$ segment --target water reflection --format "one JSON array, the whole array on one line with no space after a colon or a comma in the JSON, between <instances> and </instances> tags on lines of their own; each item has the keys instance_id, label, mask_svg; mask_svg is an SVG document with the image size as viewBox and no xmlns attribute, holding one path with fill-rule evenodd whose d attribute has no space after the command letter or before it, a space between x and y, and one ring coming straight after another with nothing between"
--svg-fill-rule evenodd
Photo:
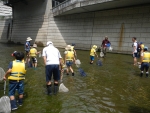
<instances>
[{"instance_id":1,"label":"water reflection","mask_svg":"<svg viewBox=\"0 0 150 113\"><path fill-rule=\"evenodd\" d=\"M150 95L149 97L150 91L150 79L145 77L141 78L139 75L140 71L139 71L138 67L133 67L132 63L133 59L130 55L112 54L108 53L106 58L100 58L104 66L97 66L95 62L99 59L95 59L94 64L89 64L89 51L83 51L77 50L78 57L81 62L81 68L85 71L87 75L86 77L82 77L78 71L78 68L74 65L73 67L75 72L75 76L71 76L71 73L69 76L64 74L63 82L65 86L70 90L66 93L59 93L58 95L48 96L45 93L45 69L43 63L43 59L38 57L38 66L36 71L31 68L27 68L27 71L25 83L25 92L24 105L17 110L12 113L149 113L150 111ZM0 52L0 67L4 68L5 72L7 70L8 64L13 59L10 55L14 50L19 51L24 51L24 45L12 45L0 44L1 49ZM4 91L0 90L0 95L1 97ZM62 55L63 57L63 49L60 49ZM38 50L42 50L44 48L38 48ZM1 89L3 84L0 84L0 89Z\"/></svg>"}]
</instances>

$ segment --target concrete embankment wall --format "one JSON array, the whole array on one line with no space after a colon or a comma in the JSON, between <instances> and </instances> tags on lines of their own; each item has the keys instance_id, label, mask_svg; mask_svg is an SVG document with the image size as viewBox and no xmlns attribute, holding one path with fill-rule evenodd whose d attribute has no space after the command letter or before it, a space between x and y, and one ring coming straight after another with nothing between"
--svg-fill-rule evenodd
<instances>
[{"instance_id":1,"label":"concrete embankment wall","mask_svg":"<svg viewBox=\"0 0 150 113\"><path fill-rule=\"evenodd\" d=\"M11 30L11 26L12 20L10 16L0 16L0 42L7 42L10 38Z\"/></svg>"},{"instance_id":2,"label":"concrete embankment wall","mask_svg":"<svg viewBox=\"0 0 150 113\"><path fill-rule=\"evenodd\" d=\"M47 37L48 21L48 12L50 8L48 8L52 5L48 4L51 2L47 2L50 0L32 0L28 1L28 5L27 5L20 3L14 5L13 23L12 40L16 41L14 42L19 42L23 44L26 42L26 38L29 37L31 37L33 40L31 42L32 45L34 42L38 42L41 46L44 44L42 43L47 41Z\"/></svg>"},{"instance_id":3,"label":"concrete embankment wall","mask_svg":"<svg viewBox=\"0 0 150 113\"><path fill-rule=\"evenodd\" d=\"M92 12L76 14L61 16L53 17L51 10L51 0L47 0L43 1L39 0L29 1L29 4L25 6L24 4L19 3L14 6L13 27L11 38L13 41L18 42L25 43L27 37L29 36L34 39L30 43L39 42L45 45L48 40L53 41L55 46L60 47L65 47L67 44L76 43L76 47L79 49L84 49L88 50L92 47L90 46L96 44L94 45L100 46L102 41L106 35L109 39L111 41L114 52L131 53L132 49L132 37L137 37L137 41L142 41L146 46L150 47L150 5L127 8L124 8L108 10Z\"/></svg>"},{"instance_id":4,"label":"concrete embankment wall","mask_svg":"<svg viewBox=\"0 0 150 113\"><path fill-rule=\"evenodd\" d=\"M137 41L142 41L146 46L150 47L150 37L149 39L150 33L150 5L148 6L144 6L128 8L117 9L93 12L78 14L68 15L64 16L56 17L51 16L50 19L49 23L48 40L52 40L57 46L65 46L65 44L67 44L76 43L77 47L77 48L84 49L90 49L91 45L95 44L99 46L101 45L101 43L105 36L109 36L108 37L111 42L115 52L118 52L131 53L132 49L131 50L132 44L132 37L137 37Z\"/></svg>"}]
</instances>

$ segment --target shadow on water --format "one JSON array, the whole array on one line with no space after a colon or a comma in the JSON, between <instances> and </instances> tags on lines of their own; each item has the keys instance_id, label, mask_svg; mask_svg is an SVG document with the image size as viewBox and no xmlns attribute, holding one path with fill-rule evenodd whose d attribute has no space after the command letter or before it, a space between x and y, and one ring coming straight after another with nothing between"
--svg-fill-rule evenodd
<instances>
[{"instance_id":1,"label":"shadow on water","mask_svg":"<svg viewBox=\"0 0 150 113\"><path fill-rule=\"evenodd\" d=\"M136 106L130 106L129 108L129 112L132 113L150 113L150 109L148 109Z\"/></svg>"}]
</instances>

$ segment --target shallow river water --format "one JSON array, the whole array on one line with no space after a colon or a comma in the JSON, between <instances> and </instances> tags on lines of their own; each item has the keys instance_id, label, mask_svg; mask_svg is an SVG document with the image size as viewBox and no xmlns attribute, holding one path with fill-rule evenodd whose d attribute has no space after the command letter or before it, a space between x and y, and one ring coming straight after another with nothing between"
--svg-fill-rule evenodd
<instances>
[{"instance_id":1,"label":"shallow river water","mask_svg":"<svg viewBox=\"0 0 150 113\"><path fill-rule=\"evenodd\" d=\"M146 78L145 75L142 78L139 76L140 72L139 68L133 65L133 59L131 55L116 54L108 53L107 54L106 58L101 58L103 66L96 65L97 58L96 57L93 65L89 64L89 51L85 51L77 50L78 59L80 59L81 63L81 68L86 72L87 76L85 77L80 76L79 71L78 73L78 69L74 64L73 68L75 72L75 76L68 75L64 74L63 82L65 86L70 90L66 93L59 93L56 95L49 96L45 94L46 87L45 86L45 69L42 57L38 58L38 64L37 71L31 68L27 68L27 72L25 81L25 85L24 102L23 106L18 108L19 109L11 113L150 113L150 78ZM9 62L14 59L11 57L11 53L16 50L17 51L24 51L24 45L16 45L0 44L0 65L6 72ZM0 85L0 96L3 96L3 82ZM63 49L59 49L63 57ZM42 47L38 47L37 50L42 50ZM7 91L8 89L8 81L7 83Z\"/></svg>"}]
</instances>

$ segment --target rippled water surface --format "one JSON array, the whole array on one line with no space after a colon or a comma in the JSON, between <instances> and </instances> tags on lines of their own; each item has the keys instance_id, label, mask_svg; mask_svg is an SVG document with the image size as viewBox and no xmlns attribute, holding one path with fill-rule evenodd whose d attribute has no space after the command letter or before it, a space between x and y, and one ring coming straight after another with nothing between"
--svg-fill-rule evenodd
<instances>
[{"instance_id":1,"label":"rippled water surface","mask_svg":"<svg viewBox=\"0 0 150 113\"><path fill-rule=\"evenodd\" d=\"M75 72L75 76L71 76L71 74L68 76L64 74L63 82L65 86L70 90L66 93L58 93L58 95L47 96L45 93L45 70L42 58L38 58L38 66L37 71L31 68L27 68L27 72L25 82L25 92L24 103L22 107L15 111L12 113L150 113L150 78L141 77L139 76L140 70L132 65L133 59L130 55L117 54L113 54L109 53L107 54L106 58L101 58L103 66L96 65L97 57L93 65L89 64L89 51L85 51L77 50L78 59L80 59L81 63L81 68L86 72L87 76L85 77L80 76L79 71L78 73L78 69L74 64L73 68ZM19 51L24 51L24 45L12 45L0 44L0 65L6 72L9 63L12 59L11 54L14 50ZM0 96L3 96L3 91L2 89L3 85L1 82L0 87ZM63 57L63 49L59 49ZM41 46L38 50L42 50ZM8 91L8 85L7 88Z\"/></svg>"}]
</instances>

